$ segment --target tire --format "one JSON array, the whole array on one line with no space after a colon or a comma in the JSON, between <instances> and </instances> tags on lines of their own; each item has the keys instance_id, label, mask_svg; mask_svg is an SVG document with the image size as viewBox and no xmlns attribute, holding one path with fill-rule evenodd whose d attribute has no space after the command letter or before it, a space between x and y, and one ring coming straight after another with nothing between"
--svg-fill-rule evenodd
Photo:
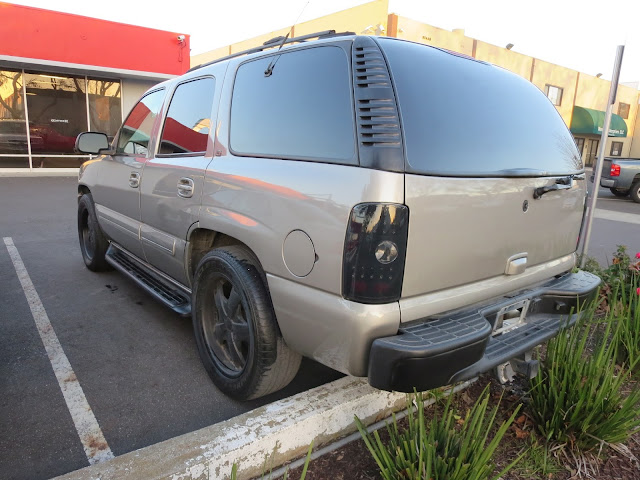
<instances>
[{"instance_id":1,"label":"tire","mask_svg":"<svg viewBox=\"0 0 640 480\"><path fill-rule=\"evenodd\" d=\"M248 400L257 398L279 390L289 384L298 371L302 357L286 345L279 330L263 272L253 254L244 247L230 246L213 250L202 258L196 270L192 303L192 317L197 348L206 370L216 386L227 395L237 400Z\"/></svg>"},{"instance_id":2,"label":"tire","mask_svg":"<svg viewBox=\"0 0 640 480\"><path fill-rule=\"evenodd\" d=\"M640 203L640 181L636 181L632 186L630 190L630 195L633 201L637 203Z\"/></svg>"},{"instance_id":3,"label":"tire","mask_svg":"<svg viewBox=\"0 0 640 480\"><path fill-rule=\"evenodd\" d=\"M98 223L91 194L83 194L78 203L78 232L81 252L84 262L88 269L97 272L111 270L112 268L106 261L105 256L109 243Z\"/></svg>"},{"instance_id":4,"label":"tire","mask_svg":"<svg viewBox=\"0 0 640 480\"><path fill-rule=\"evenodd\" d=\"M625 197L629 195L630 191L631 190L618 189L614 188L610 188L611 193L618 197Z\"/></svg>"}]
</instances>

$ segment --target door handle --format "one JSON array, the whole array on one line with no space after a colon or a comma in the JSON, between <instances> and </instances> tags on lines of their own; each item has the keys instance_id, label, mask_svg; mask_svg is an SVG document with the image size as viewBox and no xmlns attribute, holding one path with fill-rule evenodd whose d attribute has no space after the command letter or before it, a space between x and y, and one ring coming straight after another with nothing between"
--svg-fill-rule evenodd
<instances>
[{"instance_id":1,"label":"door handle","mask_svg":"<svg viewBox=\"0 0 640 480\"><path fill-rule=\"evenodd\" d=\"M177 185L178 195L184 198L189 198L193 196L194 190L194 181L190 178L184 177L179 180Z\"/></svg>"},{"instance_id":2,"label":"door handle","mask_svg":"<svg viewBox=\"0 0 640 480\"><path fill-rule=\"evenodd\" d=\"M134 188L138 188L140 183L140 174L137 172L131 172L130 175L129 179L129 183L130 187Z\"/></svg>"}]
</instances>

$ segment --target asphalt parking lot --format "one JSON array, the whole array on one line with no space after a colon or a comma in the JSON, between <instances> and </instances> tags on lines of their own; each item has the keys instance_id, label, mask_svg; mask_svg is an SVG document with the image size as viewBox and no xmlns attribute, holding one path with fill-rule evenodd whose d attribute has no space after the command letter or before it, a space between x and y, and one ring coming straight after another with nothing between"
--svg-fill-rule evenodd
<instances>
[{"instance_id":1,"label":"asphalt parking lot","mask_svg":"<svg viewBox=\"0 0 640 480\"><path fill-rule=\"evenodd\" d=\"M262 405L338 378L340 374L309 360L304 360L298 376L285 390L256 401L242 403L233 401L218 392L202 367L195 348L190 321L173 314L117 272L94 274L85 268L80 255L76 230L76 179L72 177L0 178L0 351L0 476L4 479L35 479L48 478L87 466L89 461L57 379L34 318L47 318L75 377L71 383L77 382L110 450L115 456L220 422ZM589 252L604 263L619 244L626 244L632 254L640 250L640 205L602 189ZM11 239L43 307L35 312L18 275L7 239Z\"/></svg>"},{"instance_id":2,"label":"asphalt parking lot","mask_svg":"<svg viewBox=\"0 0 640 480\"><path fill-rule=\"evenodd\" d=\"M159 304L116 271L97 274L86 269L81 259L76 232L76 179L72 177L41 178L0 178L0 237L11 239L35 288L46 314L91 409L113 454L118 455L214 424L270 402L339 378L340 374L305 358L298 375L285 390L252 402L236 402L219 393L208 377L198 358L190 323ZM5 244L0 240L0 476L4 479L37 479L48 478L87 466L89 462L39 334L28 302Z\"/></svg>"}]
</instances>

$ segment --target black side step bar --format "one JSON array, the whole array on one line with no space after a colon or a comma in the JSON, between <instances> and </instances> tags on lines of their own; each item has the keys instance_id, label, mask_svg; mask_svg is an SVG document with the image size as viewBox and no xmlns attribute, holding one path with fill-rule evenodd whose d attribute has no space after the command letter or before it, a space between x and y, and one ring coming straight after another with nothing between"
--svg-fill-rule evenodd
<instances>
[{"instance_id":1,"label":"black side step bar","mask_svg":"<svg viewBox=\"0 0 640 480\"><path fill-rule=\"evenodd\" d=\"M106 253L106 261L116 269L127 276L161 302L182 316L191 316L191 292L185 287L181 286L157 270L138 259L128 252L115 244L111 243Z\"/></svg>"}]
</instances>

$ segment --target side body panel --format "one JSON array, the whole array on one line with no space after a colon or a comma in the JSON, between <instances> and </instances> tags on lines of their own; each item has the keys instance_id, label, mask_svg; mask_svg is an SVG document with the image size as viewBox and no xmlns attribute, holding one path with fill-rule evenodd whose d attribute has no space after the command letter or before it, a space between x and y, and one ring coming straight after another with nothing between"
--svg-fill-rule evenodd
<instances>
[{"instance_id":1,"label":"side body panel","mask_svg":"<svg viewBox=\"0 0 640 480\"><path fill-rule=\"evenodd\" d=\"M106 155L95 161L88 162L83 168L83 172L79 179L80 183L85 183L84 178L93 178L91 185L87 184L91 191L95 203L100 226L108 237L142 259L145 258L140 239L141 222L140 217L140 186L142 182L143 171L150 154L155 148L155 140L160 124L160 114L154 119L147 155L129 155L123 154ZM115 146L118 141L119 134L114 141Z\"/></svg>"},{"instance_id":2,"label":"side body panel","mask_svg":"<svg viewBox=\"0 0 640 480\"><path fill-rule=\"evenodd\" d=\"M350 166L290 160L233 156L229 150L229 108L232 92L234 70L230 67L223 88L221 103L226 108L219 110L214 149L215 154L206 172L199 222L199 226L237 238L254 251L266 272L279 325L285 340L293 349L344 372L362 375L366 374L366 360L372 332L393 334L399 325L399 308L397 302L383 306L366 306L345 301L341 295L342 260L347 223L353 205L364 202L404 203L404 175ZM316 260L310 273L303 277L296 277L286 266L285 238L294 230L304 231L311 240ZM304 298L293 295L297 291L304 292ZM358 313L358 320L352 320L349 315ZM327 349L328 342L335 345Z\"/></svg>"},{"instance_id":3,"label":"side body panel","mask_svg":"<svg viewBox=\"0 0 640 480\"><path fill-rule=\"evenodd\" d=\"M134 173L141 177L146 157L114 155L102 157L99 167L99 178L92 190L92 194L96 207L99 224L107 236L134 254L144 258L139 238L140 218L140 210L139 187L131 187L129 183L130 177ZM94 168L93 164L88 168Z\"/></svg>"},{"instance_id":4,"label":"side body panel","mask_svg":"<svg viewBox=\"0 0 640 480\"><path fill-rule=\"evenodd\" d=\"M155 156L146 164L141 189L141 236L142 244L147 261L186 286L191 284L185 269L185 252L187 244L187 233L192 225L197 222L201 203L205 171L213 155L213 144L210 135L205 155L164 157ZM219 100L226 63L207 69L207 75L216 76L215 93L212 108L211 124L215 126L215 114ZM186 198L178 195L178 186L184 178L193 182L193 196ZM168 100L165 105L162 117L166 117ZM181 82L187 79L181 78Z\"/></svg>"}]
</instances>

